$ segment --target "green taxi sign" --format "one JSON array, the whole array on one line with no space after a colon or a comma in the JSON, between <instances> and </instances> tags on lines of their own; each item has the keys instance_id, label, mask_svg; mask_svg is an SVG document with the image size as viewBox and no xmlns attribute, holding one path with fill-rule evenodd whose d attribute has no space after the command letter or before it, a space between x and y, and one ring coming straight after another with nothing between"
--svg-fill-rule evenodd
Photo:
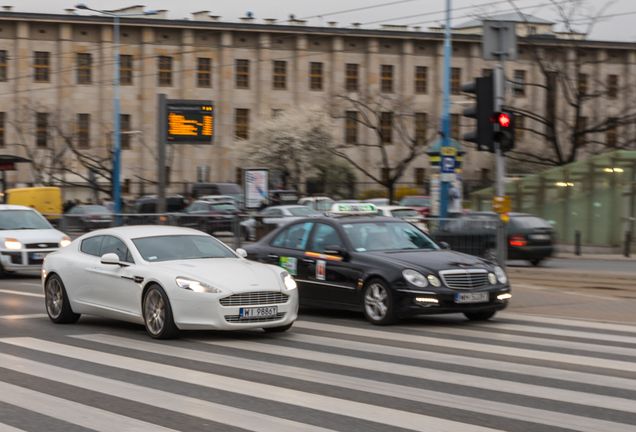
<instances>
[{"instance_id":1,"label":"green taxi sign","mask_svg":"<svg viewBox=\"0 0 636 432\"><path fill-rule=\"evenodd\" d=\"M348 204L337 204L337 203L332 206L332 213L343 214L356 214L373 213L377 213L377 208L372 204L366 203L354 204L356 203Z\"/></svg>"}]
</instances>

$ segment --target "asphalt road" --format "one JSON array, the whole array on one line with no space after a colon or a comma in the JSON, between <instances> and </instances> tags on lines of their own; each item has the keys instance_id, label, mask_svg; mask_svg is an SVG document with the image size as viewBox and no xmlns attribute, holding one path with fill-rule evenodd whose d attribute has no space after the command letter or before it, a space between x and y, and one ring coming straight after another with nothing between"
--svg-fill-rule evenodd
<instances>
[{"instance_id":1,"label":"asphalt road","mask_svg":"<svg viewBox=\"0 0 636 432\"><path fill-rule=\"evenodd\" d=\"M620 272L636 273L636 261L606 260L576 259L551 258L540 263L540 268L574 270ZM533 267L528 261L512 260L507 263L507 265L514 268Z\"/></svg>"},{"instance_id":2,"label":"asphalt road","mask_svg":"<svg viewBox=\"0 0 636 432\"><path fill-rule=\"evenodd\" d=\"M400 431L551 431L636 432L636 325L559 318L517 312L536 300L537 290L516 289L512 308L497 315L490 323L470 323L460 315L412 319L391 327L372 327L356 313L301 310L301 318L287 334L271 335L261 331L229 332L185 332L180 340L161 342L150 339L141 326L84 316L74 325L54 325L46 318L38 278L20 277L0 281L0 431L185 431L341 432ZM592 302L599 300L573 295L572 301ZM542 298L549 296L562 293L544 292Z\"/></svg>"}]
</instances>

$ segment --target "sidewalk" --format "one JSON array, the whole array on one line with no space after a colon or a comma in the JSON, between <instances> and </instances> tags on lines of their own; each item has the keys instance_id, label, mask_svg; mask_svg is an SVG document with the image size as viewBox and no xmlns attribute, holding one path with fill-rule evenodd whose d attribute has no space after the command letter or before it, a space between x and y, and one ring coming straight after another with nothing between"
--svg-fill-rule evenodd
<instances>
[{"instance_id":1,"label":"sidewalk","mask_svg":"<svg viewBox=\"0 0 636 432\"><path fill-rule=\"evenodd\" d=\"M636 251L634 251L629 258L621 254L582 254L578 256L573 253L561 252L557 252L550 258L563 259L590 260L597 261L633 261L636 265Z\"/></svg>"}]
</instances>

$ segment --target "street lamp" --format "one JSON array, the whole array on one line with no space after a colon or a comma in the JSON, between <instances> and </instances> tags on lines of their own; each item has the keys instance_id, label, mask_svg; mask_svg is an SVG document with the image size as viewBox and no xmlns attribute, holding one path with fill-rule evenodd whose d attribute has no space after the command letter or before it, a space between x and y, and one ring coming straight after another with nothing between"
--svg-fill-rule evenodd
<instances>
[{"instance_id":1,"label":"street lamp","mask_svg":"<svg viewBox=\"0 0 636 432\"><path fill-rule=\"evenodd\" d=\"M159 13L153 10L140 13L134 13L120 14L91 8L83 4L77 4L75 8L83 10L88 10L103 14L112 16L114 19L114 32L113 36L115 61L114 64L114 127L113 176L113 198L115 205L114 211L116 215L121 213L121 191L120 178L121 164L120 159L121 153L120 110L120 67L119 44L119 18L131 16L154 15Z\"/></svg>"}]
</instances>

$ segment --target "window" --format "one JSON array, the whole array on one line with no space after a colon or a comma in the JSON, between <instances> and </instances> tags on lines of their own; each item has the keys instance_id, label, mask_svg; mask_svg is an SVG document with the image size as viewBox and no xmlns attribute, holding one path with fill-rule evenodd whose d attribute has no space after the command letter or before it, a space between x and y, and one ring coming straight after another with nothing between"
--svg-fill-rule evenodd
<instances>
[{"instance_id":1,"label":"window","mask_svg":"<svg viewBox=\"0 0 636 432\"><path fill-rule=\"evenodd\" d=\"M235 183L240 186L243 186L243 171L241 167L236 167L235 170Z\"/></svg>"},{"instance_id":2,"label":"window","mask_svg":"<svg viewBox=\"0 0 636 432\"><path fill-rule=\"evenodd\" d=\"M358 141L357 133L358 121L357 122L358 116L358 111L347 111L345 115L346 115L345 133L345 139L346 143L351 144L356 144Z\"/></svg>"},{"instance_id":3,"label":"window","mask_svg":"<svg viewBox=\"0 0 636 432\"><path fill-rule=\"evenodd\" d=\"M610 147L615 147L617 143L617 119L612 117L613 118L608 118L607 123L606 137L607 145Z\"/></svg>"},{"instance_id":4,"label":"window","mask_svg":"<svg viewBox=\"0 0 636 432\"><path fill-rule=\"evenodd\" d=\"M126 133L131 131L131 116L127 114L121 114L120 117L120 145L121 149L131 149L130 142L130 134Z\"/></svg>"},{"instance_id":5,"label":"window","mask_svg":"<svg viewBox=\"0 0 636 432\"><path fill-rule=\"evenodd\" d=\"M4 112L0 112L0 147L4 147L5 145L5 114Z\"/></svg>"},{"instance_id":6,"label":"window","mask_svg":"<svg viewBox=\"0 0 636 432\"><path fill-rule=\"evenodd\" d=\"M528 34L533 35L537 33L537 27L535 26L529 26L528 30Z\"/></svg>"},{"instance_id":7,"label":"window","mask_svg":"<svg viewBox=\"0 0 636 432\"><path fill-rule=\"evenodd\" d=\"M249 60L237 59L235 64L236 82L236 89L249 89Z\"/></svg>"},{"instance_id":8,"label":"window","mask_svg":"<svg viewBox=\"0 0 636 432\"><path fill-rule=\"evenodd\" d=\"M197 87L206 87L208 88L212 86L211 77L211 58L197 58Z\"/></svg>"},{"instance_id":9,"label":"window","mask_svg":"<svg viewBox=\"0 0 636 432\"><path fill-rule=\"evenodd\" d=\"M83 252L90 255L99 256L102 242L105 236L97 236L95 237L89 238L82 241L80 249Z\"/></svg>"},{"instance_id":10,"label":"window","mask_svg":"<svg viewBox=\"0 0 636 432\"><path fill-rule=\"evenodd\" d=\"M322 90L323 70L323 63L319 62L310 62L310 72L309 76L310 80L310 90Z\"/></svg>"},{"instance_id":11,"label":"window","mask_svg":"<svg viewBox=\"0 0 636 432\"><path fill-rule=\"evenodd\" d=\"M393 65L381 65L381 92L388 93L393 92Z\"/></svg>"},{"instance_id":12,"label":"window","mask_svg":"<svg viewBox=\"0 0 636 432\"><path fill-rule=\"evenodd\" d=\"M486 69L482 69L482 77L488 77L492 76L493 72L493 69L485 68Z\"/></svg>"},{"instance_id":13,"label":"window","mask_svg":"<svg viewBox=\"0 0 636 432\"><path fill-rule=\"evenodd\" d=\"M78 146L81 148L88 148L90 140L90 114L78 114Z\"/></svg>"},{"instance_id":14,"label":"window","mask_svg":"<svg viewBox=\"0 0 636 432\"><path fill-rule=\"evenodd\" d=\"M515 139L521 140L523 138L525 130L525 126L524 125L525 121L525 117L521 116L522 115L517 115L514 119L514 127Z\"/></svg>"},{"instance_id":15,"label":"window","mask_svg":"<svg viewBox=\"0 0 636 432\"><path fill-rule=\"evenodd\" d=\"M415 182L416 186L423 186L425 183L425 169L423 168L415 168Z\"/></svg>"},{"instance_id":16,"label":"window","mask_svg":"<svg viewBox=\"0 0 636 432\"><path fill-rule=\"evenodd\" d=\"M514 75L513 93L515 97L525 97L525 88L526 72L523 70L515 70Z\"/></svg>"},{"instance_id":17,"label":"window","mask_svg":"<svg viewBox=\"0 0 636 432\"><path fill-rule=\"evenodd\" d=\"M451 71L451 94L455 95L459 95L460 93L461 87L460 83L461 79L461 69L459 68L452 68Z\"/></svg>"},{"instance_id":18,"label":"window","mask_svg":"<svg viewBox=\"0 0 636 432\"><path fill-rule=\"evenodd\" d=\"M34 52L34 78L35 82L49 82L49 70L50 66L49 59L49 52Z\"/></svg>"},{"instance_id":19,"label":"window","mask_svg":"<svg viewBox=\"0 0 636 432\"><path fill-rule=\"evenodd\" d=\"M577 145L584 145L586 142L586 135L584 131L586 130L587 124L587 117L578 117L576 123L576 135L574 140Z\"/></svg>"},{"instance_id":20,"label":"window","mask_svg":"<svg viewBox=\"0 0 636 432\"><path fill-rule=\"evenodd\" d=\"M381 139L382 144L392 144L392 112L382 112L380 121Z\"/></svg>"},{"instance_id":21,"label":"window","mask_svg":"<svg viewBox=\"0 0 636 432\"><path fill-rule=\"evenodd\" d=\"M358 70L359 64L346 64L346 81L345 85L347 91L353 92L358 90Z\"/></svg>"},{"instance_id":22,"label":"window","mask_svg":"<svg viewBox=\"0 0 636 432\"><path fill-rule=\"evenodd\" d=\"M455 140L459 141L460 137L460 115L458 114L451 114L451 118L450 137Z\"/></svg>"},{"instance_id":23,"label":"window","mask_svg":"<svg viewBox=\"0 0 636 432\"><path fill-rule=\"evenodd\" d=\"M235 114L235 137L239 139L248 139L249 135L249 130L248 132L249 124L249 109L236 109Z\"/></svg>"},{"instance_id":24,"label":"window","mask_svg":"<svg viewBox=\"0 0 636 432\"><path fill-rule=\"evenodd\" d=\"M159 75L158 76L159 82L157 83L161 86L172 86L172 57L164 56L160 56L158 60L158 71Z\"/></svg>"},{"instance_id":25,"label":"window","mask_svg":"<svg viewBox=\"0 0 636 432\"><path fill-rule=\"evenodd\" d=\"M617 98L618 90L618 76L616 75L609 75L608 78L608 98L611 99L615 99Z\"/></svg>"},{"instance_id":26,"label":"window","mask_svg":"<svg viewBox=\"0 0 636 432\"><path fill-rule=\"evenodd\" d=\"M273 61L273 89L286 90L286 61Z\"/></svg>"},{"instance_id":27,"label":"window","mask_svg":"<svg viewBox=\"0 0 636 432\"><path fill-rule=\"evenodd\" d=\"M125 85L132 85L133 81L133 59L132 55L120 55L120 84Z\"/></svg>"},{"instance_id":28,"label":"window","mask_svg":"<svg viewBox=\"0 0 636 432\"><path fill-rule=\"evenodd\" d=\"M337 246L344 247L343 243L339 235L333 227L329 225L321 223L318 223L314 232L310 248L310 252L324 253L329 246Z\"/></svg>"},{"instance_id":29,"label":"window","mask_svg":"<svg viewBox=\"0 0 636 432\"><path fill-rule=\"evenodd\" d=\"M100 256L109 253L114 253L118 256L120 261L125 262L134 263L134 262L128 249L123 241L115 237L111 236L104 236L101 246L100 252Z\"/></svg>"},{"instance_id":30,"label":"window","mask_svg":"<svg viewBox=\"0 0 636 432\"><path fill-rule=\"evenodd\" d=\"M0 50L0 81L7 81L8 78L7 73L7 51L5 50Z\"/></svg>"},{"instance_id":31,"label":"window","mask_svg":"<svg viewBox=\"0 0 636 432\"><path fill-rule=\"evenodd\" d=\"M301 250L305 249L307 245L309 235L313 226L313 222L306 222L291 226L280 233L271 244L271 246L276 247ZM289 271L292 275L296 275L296 269L295 262L281 262L281 265ZM296 259L292 258L290 259L294 260Z\"/></svg>"},{"instance_id":32,"label":"window","mask_svg":"<svg viewBox=\"0 0 636 432\"><path fill-rule=\"evenodd\" d=\"M41 148L47 148L48 128L48 117L47 113L36 113L36 147Z\"/></svg>"},{"instance_id":33,"label":"window","mask_svg":"<svg viewBox=\"0 0 636 432\"><path fill-rule=\"evenodd\" d=\"M390 169L388 168L381 168L381 181L384 183L388 183L389 179Z\"/></svg>"},{"instance_id":34,"label":"window","mask_svg":"<svg viewBox=\"0 0 636 432\"><path fill-rule=\"evenodd\" d=\"M588 82L588 75L586 74L581 73L579 74L578 75L578 87L579 97L583 97L587 94Z\"/></svg>"},{"instance_id":35,"label":"window","mask_svg":"<svg viewBox=\"0 0 636 432\"><path fill-rule=\"evenodd\" d=\"M415 73L415 92L419 94L423 94L427 93L427 84L428 68L423 66L417 66Z\"/></svg>"},{"instance_id":36,"label":"window","mask_svg":"<svg viewBox=\"0 0 636 432\"><path fill-rule=\"evenodd\" d=\"M282 109L273 109L272 108L271 113L272 118L277 118L284 114L284 110Z\"/></svg>"},{"instance_id":37,"label":"window","mask_svg":"<svg viewBox=\"0 0 636 432\"><path fill-rule=\"evenodd\" d=\"M131 183L131 179L127 179L129 178L125 179L123 184L121 187L121 193L124 194L130 194L131 192L130 193L131 187L130 189Z\"/></svg>"},{"instance_id":38,"label":"window","mask_svg":"<svg viewBox=\"0 0 636 432\"><path fill-rule=\"evenodd\" d=\"M425 145L427 141L427 113L415 113L415 140L417 145L420 146Z\"/></svg>"},{"instance_id":39,"label":"window","mask_svg":"<svg viewBox=\"0 0 636 432\"><path fill-rule=\"evenodd\" d=\"M91 65L92 61L91 54L83 53L77 53L77 67L76 71L77 75L77 84L91 84Z\"/></svg>"}]
</instances>

